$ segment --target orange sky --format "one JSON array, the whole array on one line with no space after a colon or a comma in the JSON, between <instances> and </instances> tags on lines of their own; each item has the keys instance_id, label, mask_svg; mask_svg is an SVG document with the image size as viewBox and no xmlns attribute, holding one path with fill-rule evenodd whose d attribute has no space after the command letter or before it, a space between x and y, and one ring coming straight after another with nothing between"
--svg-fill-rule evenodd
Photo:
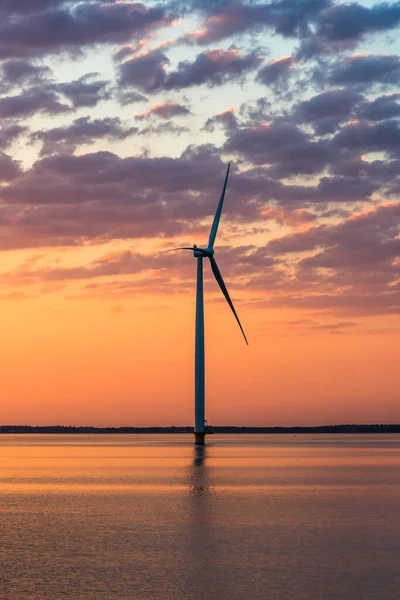
<instances>
[{"instance_id":1,"label":"orange sky","mask_svg":"<svg viewBox=\"0 0 400 600\"><path fill-rule=\"evenodd\" d=\"M12 300L1 302L1 363L2 397L1 422L5 424L142 425L185 425L193 423L193 367L194 293L186 295L131 298L117 301L102 298L66 299L59 293L24 301ZM363 329L335 334L321 330L311 331L304 326L284 324L305 318L300 311L254 309L245 304L237 306L251 345L246 347L228 307L219 302L213 302L215 290L209 284L206 296L207 416L209 423L247 425L298 425L347 422L396 422L400 421L397 397L399 379L398 364L400 355L397 335L389 332L395 318L368 319L368 333Z\"/></svg>"},{"instance_id":2,"label":"orange sky","mask_svg":"<svg viewBox=\"0 0 400 600\"><path fill-rule=\"evenodd\" d=\"M0 2L4 39L0 39L0 359L1 395L0 424L143 425L193 425L195 262L189 252L164 252L177 246L206 243L227 167L231 166L224 208L215 247L217 260L249 341L248 347L206 264L206 418L213 425L305 425L339 423L400 422L398 402L400 346L400 96L397 92L400 69L399 19L389 4L368 0L336 6L330 2L275 2L171 2L55 2ZM53 7L59 24L55 35Z\"/></svg>"}]
</instances>

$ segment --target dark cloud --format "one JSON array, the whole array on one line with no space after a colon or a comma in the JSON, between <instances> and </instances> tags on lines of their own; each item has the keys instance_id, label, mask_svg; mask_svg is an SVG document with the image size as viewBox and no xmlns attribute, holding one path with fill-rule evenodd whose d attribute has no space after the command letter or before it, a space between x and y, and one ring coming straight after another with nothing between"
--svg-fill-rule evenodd
<instances>
[{"instance_id":1,"label":"dark cloud","mask_svg":"<svg viewBox=\"0 0 400 600\"><path fill-rule=\"evenodd\" d=\"M295 58L290 56L271 61L258 72L257 79L260 82L266 85L273 85L282 86L288 81L290 69L295 62Z\"/></svg>"},{"instance_id":2,"label":"dark cloud","mask_svg":"<svg viewBox=\"0 0 400 600\"><path fill-rule=\"evenodd\" d=\"M178 158L138 156L122 159L109 152L98 152L78 156L61 154L44 157L7 186L0 188L0 221L3 227L0 233L0 247L26 247L79 244L85 240L105 241L110 239L177 235L199 230L199 223L206 218L211 219L219 196L226 168L215 148L209 145L203 147L190 147ZM233 184L229 190L229 205L224 218L242 225L262 218L261 212L267 200L284 192L283 186L266 177L259 178L237 173L232 169ZM201 236L208 236L205 230Z\"/></svg>"},{"instance_id":3,"label":"dark cloud","mask_svg":"<svg viewBox=\"0 0 400 600\"><path fill-rule=\"evenodd\" d=\"M276 32L286 37L297 37L302 38L310 35L310 27L318 18L321 13L332 5L331 0L299 0L297 3L290 0L281 0L267 4L267 10Z\"/></svg>"},{"instance_id":4,"label":"dark cloud","mask_svg":"<svg viewBox=\"0 0 400 600\"><path fill-rule=\"evenodd\" d=\"M50 114L57 114L66 113L71 110L69 106L62 103L57 93L50 88L49 90L41 86L26 89L17 95L0 97L0 118L23 118L28 117L38 112Z\"/></svg>"},{"instance_id":5,"label":"dark cloud","mask_svg":"<svg viewBox=\"0 0 400 600\"><path fill-rule=\"evenodd\" d=\"M165 157L156 159L141 157L122 159L107 151L80 156L66 155L56 155L39 160L13 183L5 187L0 187L0 221L1 225L0 244L1 248L64 245L76 245L87 239L95 239L101 242L109 239L139 237L176 235L184 231L190 233L193 226L198 227L198 219L212 213L218 198L225 167L218 158L209 152L175 159ZM11 179L16 173L16 166L9 157L4 159L3 178Z\"/></svg>"},{"instance_id":6,"label":"dark cloud","mask_svg":"<svg viewBox=\"0 0 400 600\"><path fill-rule=\"evenodd\" d=\"M150 52L144 53L122 63L120 67L120 85L124 87L130 86L137 87L148 93L164 88L166 77L166 72L165 68L170 62L166 55L160 50L156 50Z\"/></svg>"},{"instance_id":7,"label":"dark cloud","mask_svg":"<svg viewBox=\"0 0 400 600\"><path fill-rule=\"evenodd\" d=\"M136 116L136 119L139 120L145 119L152 116L164 119L168 119L175 116L186 116L190 114L190 110L185 106L176 102L163 102L151 106L148 110Z\"/></svg>"},{"instance_id":8,"label":"dark cloud","mask_svg":"<svg viewBox=\"0 0 400 600\"><path fill-rule=\"evenodd\" d=\"M133 90L118 90L116 93L116 97L122 106L126 106L131 104L143 102L147 102L148 98L140 93Z\"/></svg>"},{"instance_id":9,"label":"dark cloud","mask_svg":"<svg viewBox=\"0 0 400 600\"><path fill-rule=\"evenodd\" d=\"M67 4L67 0L36 0L33 2L30 0L2 0L0 9L6 14L21 13L30 13L39 12L44 9L49 8L54 8L63 4ZM70 4L72 0L70 0Z\"/></svg>"},{"instance_id":10,"label":"dark cloud","mask_svg":"<svg viewBox=\"0 0 400 600\"><path fill-rule=\"evenodd\" d=\"M8 155L0 151L0 182L5 182L10 181L14 179L20 175L21 171L18 162L14 160Z\"/></svg>"},{"instance_id":11,"label":"dark cloud","mask_svg":"<svg viewBox=\"0 0 400 600\"><path fill-rule=\"evenodd\" d=\"M388 120L376 123L362 122L356 121L347 125L340 130L332 140L332 146L339 148L344 148L354 152L363 153L378 151L393 153L398 153L400 150L400 123L396 120Z\"/></svg>"},{"instance_id":12,"label":"dark cloud","mask_svg":"<svg viewBox=\"0 0 400 600\"><path fill-rule=\"evenodd\" d=\"M264 251L267 256L279 257L283 264L291 264L291 269L279 283L279 288L267 304L321 310L345 314L385 314L400 313L400 295L396 285L400 275L400 240L398 236L400 229L400 203L389 203L352 216L338 223L331 225L320 225L304 231L300 231L269 242ZM255 275L248 285L262 285L262 275Z\"/></svg>"},{"instance_id":13,"label":"dark cloud","mask_svg":"<svg viewBox=\"0 0 400 600\"><path fill-rule=\"evenodd\" d=\"M358 154L355 158L340 160L330 166L330 169L333 174L353 178L363 178L375 182L379 182L384 186L389 184L395 180L400 171L400 160L380 160L368 161Z\"/></svg>"},{"instance_id":14,"label":"dark cloud","mask_svg":"<svg viewBox=\"0 0 400 600\"><path fill-rule=\"evenodd\" d=\"M378 262L396 257L400 250L400 240L398 245L396 239L400 225L400 203L388 203L351 217L337 224L331 225L321 225L311 228L306 231L294 233L268 243L267 248L273 255L285 253L298 253L315 250L320 248L324 249L312 257L300 259L303 265L314 265L336 268L351 264L357 266L364 262ZM396 242L395 247L391 242ZM336 253L340 250L340 255Z\"/></svg>"},{"instance_id":15,"label":"dark cloud","mask_svg":"<svg viewBox=\"0 0 400 600\"><path fill-rule=\"evenodd\" d=\"M6 126L0 127L0 150L4 150L17 138L23 133L27 131L27 128L17 124L12 124Z\"/></svg>"},{"instance_id":16,"label":"dark cloud","mask_svg":"<svg viewBox=\"0 0 400 600\"><path fill-rule=\"evenodd\" d=\"M42 65L36 65L27 60L18 58L12 58L1 63L1 87L4 88L18 84L24 84L28 81L31 83L37 83L45 79L51 74L51 70L49 67Z\"/></svg>"},{"instance_id":17,"label":"dark cloud","mask_svg":"<svg viewBox=\"0 0 400 600\"><path fill-rule=\"evenodd\" d=\"M125 127L122 123L120 119L116 117L112 118L96 119L92 120L88 117L82 117L75 120L71 125L33 133L31 137L34 140L40 140L43 144L41 155L56 153L61 151L68 152L74 151L77 146L84 144L91 144L97 139L125 139L129 136L138 132L138 129L134 127Z\"/></svg>"},{"instance_id":18,"label":"dark cloud","mask_svg":"<svg viewBox=\"0 0 400 600\"><path fill-rule=\"evenodd\" d=\"M316 188L317 195L327 202L339 202L343 201L348 202L364 201L369 201L372 194L380 188L379 184L375 183L374 181L363 178L355 177L322 177Z\"/></svg>"},{"instance_id":19,"label":"dark cloud","mask_svg":"<svg viewBox=\"0 0 400 600\"><path fill-rule=\"evenodd\" d=\"M396 55L356 55L343 59L333 67L329 73L328 78L330 83L342 85L370 84L375 83L383 83L387 85L398 85L400 81L400 58Z\"/></svg>"},{"instance_id":20,"label":"dark cloud","mask_svg":"<svg viewBox=\"0 0 400 600\"><path fill-rule=\"evenodd\" d=\"M335 4L330 2L326 9L319 12L316 18L312 29L302 36L301 43L297 53L298 58L305 59L310 59L322 54L331 54L340 53L348 49L355 48L367 35L379 32L389 31L399 26L400 22L400 3L396 1L389 3L378 3L370 7L364 6L356 2Z\"/></svg>"},{"instance_id":21,"label":"dark cloud","mask_svg":"<svg viewBox=\"0 0 400 600\"><path fill-rule=\"evenodd\" d=\"M216 3L210 7L210 2L202 5L198 2L197 7L206 11L211 9L211 13L207 16L203 25L199 31L186 35L186 40L203 45L208 45L250 29L259 29L265 25L266 13L265 5L251 5L240 2L225 2L221 3Z\"/></svg>"},{"instance_id":22,"label":"dark cloud","mask_svg":"<svg viewBox=\"0 0 400 600\"><path fill-rule=\"evenodd\" d=\"M144 50L149 43L149 41L145 39L142 39L137 41L134 45L130 44L125 44L113 53L113 60L118 62L124 60L128 57L140 52Z\"/></svg>"},{"instance_id":23,"label":"dark cloud","mask_svg":"<svg viewBox=\"0 0 400 600\"><path fill-rule=\"evenodd\" d=\"M299 173L309 174L318 173L328 164L331 156L331 150L328 142L320 141L313 141L311 137L292 123L278 119L270 123L258 125L240 129L231 133L224 147L225 151L240 155L247 161L257 164L268 164L274 166L270 170L271 176L286 177Z\"/></svg>"},{"instance_id":24,"label":"dark cloud","mask_svg":"<svg viewBox=\"0 0 400 600\"><path fill-rule=\"evenodd\" d=\"M240 77L248 71L256 68L262 59L254 53L243 55L237 50L230 50L214 49L200 54L196 57L195 61L191 63L187 61L179 63L177 71L169 74L166 84L167 88L178 89L204 84L211 86L220 85L225 82L234 80Z\"/></svg>"},{"instance_id":25,"label":"dark cloud","mask_svg":"<svg viewBox=\"0 0 400 600\"><path fill-rule=\"evenodd\" d=\"M308 100L300 102L295 109L297 114L303 122L307 122L311 123L325 118L332 117L348 118L355 105L363 99L362 95L354 91L345 89L327 91L315 96Z\"/></svg>"},{"instance_id":26,"label":"dark cloud","mask_svg":"<svg viewBox=\"0 0 400 600\"><path fill-rule=\"evenodd\" d=\"M109 99L112 95L108 89L108 81L96 79L99 73L91 73L85 75L77 80L71 82L58 84L56 87L60 92L70 100L75 108L82 107L95 107L100 101Z\"/></svg>"},{"instance_id":27,"label":"dark cloud","mask_svg":"<svg viewBox=\"0 0 400 600\"><path fill-rule=\"evenodd\" d=\"M238 122L237 118L233 109L227 109L227 110L212 117L208 119L204 125L203 129L209 132L213 132L218 125L223 129L227 131L235 131L238 127Z\"/></svg>"},{"instance_id":28,"label":"dark cloud","mask_svg":"<svg viewBox=\"0 0 400 600\"><path fill-rule=\"evenodd\" d=\"M175 124L171 121L166 122L155 125L150 125L141 129L137 135L162 135L167 134L180 135L189 132L190 130L188 127Z\"/></svg>"},{"instance_id":29,"label":"dark cloud","mask_svg":"<svg viewBox=\"0 0 400 600\"><path fill-rule=\"evenodd\" d=\"M356 2L345 4L340 4L334 5L321 12L318 17L317 28L317 35L327 40L337 41L338 40L359 39L368 33L389 30L399 26L400 22L400 2L383 2L370 7L366 7Z\"/></svg>"},{"instance_id":30,"label":"dark cloud","mask_svg":"<svg viewBox=\"0 0 400 600\"><path fill-rule=\"evenodd\" d=\"M400 104L398 101L400 98L400 94L386 94L381 96L370 102L366 102L361 111L361 115L368 120L377 121L395 118L400 116Z\"/></svg>"},{"instance_id":31,"label":"dark cloud","mask_svg":"<svg viewBox=\"0 0 400 600\"><path fill-rule=\"evenodd\" d=\"M157 50L139 55L123 63L120 67L120 85L125 86L137 87L147 93L162 90L182 89L203 84L210 86L221 85L226 82L241 78L247 72L257 67L262 59L254 53L243 55L237 50L229 50L216 49L200 53L193 62L185 61L179 63L177 70L167 73L166 68L170 61L163 52Z\"/></svg>"},{"instance_id":32,"label":"dark cloud","mask_svg":"<svg viewBox=\"0 0 400 600\"><path fill-rule=\"evenodd\" d=\"M340 123L350 118L355 108L363 99L362 95L352 90L344 89L327 91L315 96L308 100L298 103L294 110L294 114L301 122L313 124L317 135L323 135L332 133L338 128Z\"/></svg>"},{"instance_id":33,"label":"dark cloud","mask_svg":"<svg viewBox=\"0 0 400 600\"><path fill-rule=\"evenodd\" d=\"M58 52L66 50L78 50L85 46L100 43L112 43L129 41L134 37L170 23L172 19L161 6L148 7L138 2L115 2L111 3L89 2L82 2L72 5L46 2L38 5L35 0L35 11L22 11L18 14L11 8L5 10L3 6L0 10L0 59L15 56L27 56Z\"/></svg>"},{"instance_id":34,"label":"dark cloud","mask_svg":"<svg viewBox=\"0 0 400 600\"><path fill-rule=\"evenodd\" d=\"M331 5L331 0L298 0L294 2L290 0L280 0L273 2L255 3L238 0L231 2L226 1L204 2L197 0L191 3L191 7L205 13L206 17L201 29L193 34L186 36L186 38L200 44L208 44L246 31L257 30L267 28L285 37L303 37L309 33L311 24L315 22L320 12Z\"/></svg>"}]
</instances>

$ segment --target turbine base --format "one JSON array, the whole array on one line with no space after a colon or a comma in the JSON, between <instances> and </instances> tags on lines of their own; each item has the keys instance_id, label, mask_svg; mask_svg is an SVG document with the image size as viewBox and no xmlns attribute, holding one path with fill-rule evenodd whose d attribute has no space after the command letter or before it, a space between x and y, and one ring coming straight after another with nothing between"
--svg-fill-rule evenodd
<instances>
[{"instance_id":1,"label":"turbine base","mask_svg":"<svg viewBox=\"0 0 400 600\"><path fill-rule=\"evenodd\" d=\"M195 442L194 440L195 445L205 445L205 432L196 432L194 434L195 438Z\"/></svg>"}]
</instances>

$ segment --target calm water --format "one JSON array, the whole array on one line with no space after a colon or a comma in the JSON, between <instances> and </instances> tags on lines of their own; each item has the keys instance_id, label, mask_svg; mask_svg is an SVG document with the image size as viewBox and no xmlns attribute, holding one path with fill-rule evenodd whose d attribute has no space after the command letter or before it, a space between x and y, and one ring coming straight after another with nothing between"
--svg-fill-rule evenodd
<instances>
[{"instance_id":1,"label":"calm water","mask_svg":"<svg viewBox=\"0 0 400 600\"><path fill-rule=\"evenodd\" d=\"M199 600L252 599L287 600L396 600L400 595L400 436L390 435L212 436L205 451L194 449L191 436L150 436L2 435L0 439L0 600L102 600Z\"/></svg>"}]
</instances>

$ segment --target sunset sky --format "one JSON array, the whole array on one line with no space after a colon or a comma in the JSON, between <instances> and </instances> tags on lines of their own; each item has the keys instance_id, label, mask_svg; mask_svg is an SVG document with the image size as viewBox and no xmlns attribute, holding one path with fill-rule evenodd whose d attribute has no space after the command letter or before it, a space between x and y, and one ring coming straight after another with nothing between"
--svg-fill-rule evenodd
<instances>
[{"instance_id":1,"label":"sunset sky","mask_svg":"<svg viewBox=\"0 0 400 600\"><path fill-rule=\"evenodd\" d=\"M229 161L231 173L216 245L218 262L250 343L248 347L206 264L206 412L210 424L269 425L399 422L400 346L400 2L337 3L330 0L168 0L164 2L28 0L3 0L0 4L0 252L1 397L0 424L185 425L193 424L193 395L195 262L190 253L163 252L180 245L205 245Z\"/></svg>"}]
</instances>

